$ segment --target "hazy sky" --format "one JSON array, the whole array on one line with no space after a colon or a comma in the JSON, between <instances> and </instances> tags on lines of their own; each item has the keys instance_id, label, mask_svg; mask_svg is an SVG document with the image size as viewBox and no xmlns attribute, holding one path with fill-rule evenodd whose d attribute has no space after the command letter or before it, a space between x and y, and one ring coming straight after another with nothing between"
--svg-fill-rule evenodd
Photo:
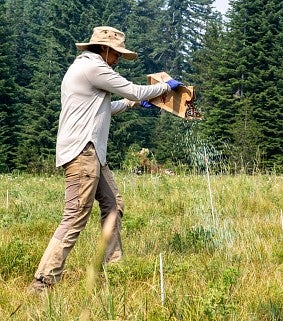
<instances>
[{"instance_id":1,"label":"hazy sky","mask_svg":"<svg viewBox=\"0 0 283 321\"><path fill-rule=\"evenodd\" d=\"M225 14L228 8L228 0L215 0L214 6L215 6L217 10L224 14Z\"/></svg>"}]
</instances>

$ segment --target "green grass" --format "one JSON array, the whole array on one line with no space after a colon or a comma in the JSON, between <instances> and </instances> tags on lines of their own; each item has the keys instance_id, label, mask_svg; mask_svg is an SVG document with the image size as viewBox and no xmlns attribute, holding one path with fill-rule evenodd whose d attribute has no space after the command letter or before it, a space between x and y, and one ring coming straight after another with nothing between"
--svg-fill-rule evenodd
<instances>
[{"instance_id":1,"label":"green grass","mask_svg":"<svg viewBox=\"0 0 283 321\"><path fill-rule=\"evenodd\" d=\"M283 176L245 176L210 176L214 215L212 215L211 202L206 175L174 176L148 175L138 176L117 172L115 176L126 205L122 234L125 256L122 262L108 266L97 278L94 286L89 286L90 264L96 256L96 247L100 232L98 205L94 206L90 221L67 260L66 269L62 281L49 293L40 297L28 295L26 289L48 242L61 218L64 204L64 177L56 176L0 175L0 314L3 320L48 320L61 321L84 320L136 320L140 321L167 320L205 321L211 320L257 321L262 320L283 321L283 231L280 218L283 207ZM162 306L160 288L159 261L160 252L163 258L165 301Z\"/></svg>"}]
</instances>

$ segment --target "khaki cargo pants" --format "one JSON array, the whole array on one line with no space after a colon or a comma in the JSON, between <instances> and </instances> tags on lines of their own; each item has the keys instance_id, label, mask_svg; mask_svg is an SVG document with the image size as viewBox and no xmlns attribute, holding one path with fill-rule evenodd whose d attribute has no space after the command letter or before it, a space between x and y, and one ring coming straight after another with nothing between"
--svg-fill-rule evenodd
<instances>
[{"instance_id":1,"label":"khaki cargo pants","mask_svg":"<svg viewBox=\"0 0 283 321\"><path fill-rule=\"evenodd\" d=\"M43 255L34 278L42 280L49 285L58 282L62 275L66 259L77 240L81 231L85 228L91 212L94 200L98 200L101 214L101 226L103 227L106 220L109 215L115 215L115 219L112 233L105 252L105 262L118 261L122 256L122 247L120 234L121 226L121 219L123 214L124 206L122 199L108 166L101 166L92 143L88 143L82 153L73 160L64 166L66 179L65 194L65 208L62 220L50 241Z\"/></svg>"}]
</instances>

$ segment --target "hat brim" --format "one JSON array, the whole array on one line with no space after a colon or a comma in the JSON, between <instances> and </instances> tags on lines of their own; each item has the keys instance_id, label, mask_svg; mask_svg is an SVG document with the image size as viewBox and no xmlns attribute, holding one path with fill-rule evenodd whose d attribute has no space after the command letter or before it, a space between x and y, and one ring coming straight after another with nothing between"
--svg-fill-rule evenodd
<instances>
[{"instance_id":1,"label":"hat brim","mask_svg":"<svg viewBox=\"0 0 283 321\"><path fill-rule=\"evenodd\" d=\"M109 44L105 45L113 49L122 54L122 58L129 60L133 60L137 58L138 54L125 48L117 47L113 46L109 46ZM94 45L96 43L90 42L88 43L75 43L76 47L80 50L82 51L87 50L90 45ZM101 45L103 44L99 43L97 43Z\"/></svg>"}]
</instances>

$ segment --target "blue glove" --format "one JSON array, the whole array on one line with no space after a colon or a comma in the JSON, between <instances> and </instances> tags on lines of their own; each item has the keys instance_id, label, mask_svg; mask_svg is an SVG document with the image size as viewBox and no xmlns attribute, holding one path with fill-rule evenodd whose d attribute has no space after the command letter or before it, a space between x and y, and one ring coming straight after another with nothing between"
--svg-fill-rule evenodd
<instances>
[{"instance_id":1,"label":"blue glove","mask_svg":"<svg viewBox=\"0 0 283 321\"><path fill-rule=\"evenodd\" d=\"M173 79L172 79L168 80L166 83L170 86L171 90L174 90L178 88L176 87L183 86L185 85L181 82Z\"/></svg>"},{"instance_id":2,"label":"blue glove","mask_svg":"<svg viewBox=\"0 0 283 321\"><path fill-rule=\"evenodd\" d=\"M141 106L147 108L155 107L156 106L152 104L148 101L141 101Z\"/></svg>"}]
</instances>

